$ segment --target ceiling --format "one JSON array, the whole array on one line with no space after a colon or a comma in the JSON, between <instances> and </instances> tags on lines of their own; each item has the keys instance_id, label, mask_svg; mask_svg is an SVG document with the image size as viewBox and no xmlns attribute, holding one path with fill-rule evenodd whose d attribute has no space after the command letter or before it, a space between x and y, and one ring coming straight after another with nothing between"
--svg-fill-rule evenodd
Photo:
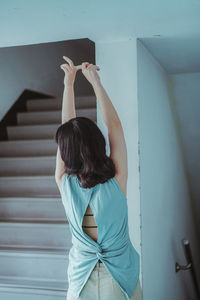
<instances>
[{"instance_id":1,"label":"ceiling","mask_svg":"<svg viewBox=\"0 0 200 300\"><path fill-rule=\"evenodd\" d=\"M160 61L169 72L179 72L191 70L200 70L200 61L199 57L200 49L200 0L135 0L112 0L108 1L102 0L70 0L36 0L32 1L22 0L0 1L0 47L4 47L31 44L50 42L73 39L88 38L95 42L100 41L110 41L136 38L140 38L151 51Z\"/></svg>"},{"instance_id":2,"label":"ceiling","mask_svg":"<svg viewBox=\"0 0 200 300\"><path fill-rule=\"evenodd\" d=\"M154 38L147 38L141 39L142 42L160 63L165 69L169 74L189 73L200 72L200 36L184 36L180 36L176 37L162 37L158 39Z\"/></svg>"}]
</instances>

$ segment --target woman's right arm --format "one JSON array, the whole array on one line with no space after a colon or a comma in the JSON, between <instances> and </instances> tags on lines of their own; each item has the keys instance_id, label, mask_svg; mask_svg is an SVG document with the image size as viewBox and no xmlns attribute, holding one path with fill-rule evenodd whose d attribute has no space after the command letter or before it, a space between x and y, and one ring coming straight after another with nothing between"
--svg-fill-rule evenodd
<instances>
[{"instance_id":1,"label":"woman's right arm","mask_svg":"<svg viewBox=\"0 0 200 300\"><path fill-rule=\"evenodd\" d=\"M82 72L86 78L92 85L98 102L101 110L104 121L108 129L108 135L110 147L110 156L114 163L116 168L116 172L115 176L121 188L126 196L127 184L128 172L127 151L125 139L122 126L120 120L116 111L107 93L101 83L99 75L97 73L98 67L92 64L86 62L81 64Z\"/></svg>"},{"instance_id":2,"label":"woman's right arm","mask_svg":"<svg viewBox=\"0 0 200 300\"><path fill-rule=\"evenodd\" d=\"M108 129L108 135L110 147L110 156L114 163L116 167L116 172L115 176L122 190L125 195L127 194L127 187L128 169L127 152L126 143L122 126L121 122L115 109L107 93L99 80L92 83L93 88L101 110L103 117L105 123Z\"/></svg>"},{"instance_id":3,"label":"woman's right arm","mask_svg":"<svg viewBox=\"0 0 200 300\"><path fill-rule=\"evenodd\" d=\"M106 91L100 81L98 82L94 82L92 85L96 96L99 103L100 108L103 116L104 121L108 129L109 129L114 126L114 127L120 124L121 123L117 113Z\"/></svg>"}]
</instances>

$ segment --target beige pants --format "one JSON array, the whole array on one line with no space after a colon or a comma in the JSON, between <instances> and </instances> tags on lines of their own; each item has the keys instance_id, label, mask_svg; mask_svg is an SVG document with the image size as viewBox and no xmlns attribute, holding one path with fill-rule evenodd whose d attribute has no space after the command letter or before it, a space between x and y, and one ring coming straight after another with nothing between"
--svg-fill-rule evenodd
<instances>
[{"instance_id":1,"label":"beige pants","mask_svg":"<svg viewBox=\"0 0 200 300\"><path fill-rule=\"evenodd\" d=\"M84 286L80 294L79 298L74 298L72 294L70 293L70 289L68 289L67 294L67 300L126 300L126 298L124 294L121 290L119 286L110 274L105 267L103 263L98 262L96 266L94 268L88 280ZM142 300L142 291L140 283L140 280L139 280L133 295L129 298L132 300Z\"/></svg>"}]
</instances>

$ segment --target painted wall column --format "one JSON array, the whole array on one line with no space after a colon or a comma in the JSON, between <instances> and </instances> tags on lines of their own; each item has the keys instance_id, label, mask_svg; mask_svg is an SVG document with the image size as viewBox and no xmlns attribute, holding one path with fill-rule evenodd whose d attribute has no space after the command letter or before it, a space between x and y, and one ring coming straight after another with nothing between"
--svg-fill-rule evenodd
<instances>
[{"instance_id":1,"label":"painted wall column","mask_svg":"<svg viewBox=\"0 0 200 300\"><path fill-rule=\"evenodd\" d=\"M141 243L140 205L139 171L138 144L138 115L137 92L137 68L136 45L136 40L134 37L133 39L109 42L99 42L95 43L96 51L96 63L100 68L99 74L101 81L118 113L123 126L128 154L128 183L127 187L128 209L129 226L130 238L135 248L140 253L140 279L142 284L141 274L142 268ZM109 148L107 132L107 128L103 120L97 100L97 119L98 125L102 130L107 141L107 154L109 154Z\"/></svg>"}]
</instances>

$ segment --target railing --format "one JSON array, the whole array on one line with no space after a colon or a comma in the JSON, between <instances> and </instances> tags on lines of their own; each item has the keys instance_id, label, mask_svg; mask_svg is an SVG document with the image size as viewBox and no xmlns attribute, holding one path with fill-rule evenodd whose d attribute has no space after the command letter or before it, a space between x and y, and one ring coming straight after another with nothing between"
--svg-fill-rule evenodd
<instances>
[{"instance_id":1,"label":"railing","mask_svg":"<svg viewBox=\"0 0 200 300\"><path fill-rule=\"evenodd\" d=\"M192 279L196 293L198 298L196 299L200 299L200 293L198 284L197 277L194 267L194 263L192 257L189 240L185 239L182 239L182 244L184 249L184 253L186 258L187 264L185 265L180 265L180 264L176 262L175 267L175 271L177 272L181 270L189 270L191 274Z\"/></svg>"}]
</instances>

